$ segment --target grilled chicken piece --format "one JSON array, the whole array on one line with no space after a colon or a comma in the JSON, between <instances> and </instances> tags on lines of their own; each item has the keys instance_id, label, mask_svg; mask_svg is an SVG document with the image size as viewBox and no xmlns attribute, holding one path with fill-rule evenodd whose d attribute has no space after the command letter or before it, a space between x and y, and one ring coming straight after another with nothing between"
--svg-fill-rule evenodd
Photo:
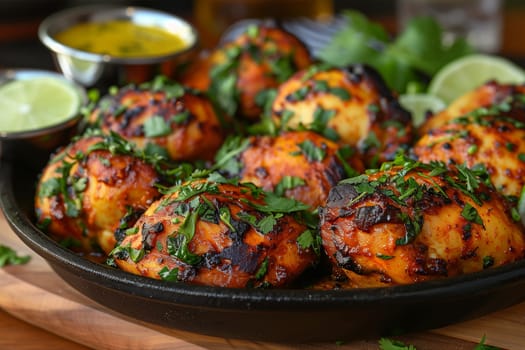
<instances>
[{"instance_id":1,"label":"grilled chicken piece","mask_svg":"<svg viewBox=\"0 0 525 350\"><path fill-rule=\"evenodd\" d=\"M429 117L420 127L419 134L423 135L432 129L443 126L452 120L480 108L489 108L494 105L509 104L511 108L507 111L512 117L521 121L525 122L525 109L522 102L525 98L525 85L521 85L501 84L495 81L490 81L476 89L460 97L441 112ZM517 107L514 103L518 103Z\"/></svg>"},{"instance_id":2,"label":"grilled chicken piece","mask_svg":"<svg viewBox=\"0 0 525 350\"><path fill-rule=\"evenodd\" d=\"M272 108L274 121L283 129L295 129L301 126L314 130L350 146L357 147L364 158L367 166L371 167L386 160L392 160L399 149L407 149L411 143L413 131L410 113L402 108L389 90L378 73L367 67L358 65L343 69L336 68L324 69L315 66L310 69L299 72L280 86Z\"/></svg>"},{"instance_id":3,"label":"grilled chicken piece","mask_svg":"<svg viewBox=\"0 0 525 350\"><path fill-rule=\"evenodd\" d=\"M310 131L295 131L284 133L278 136L254 136L236 143L226 142L218 153L218 161L226 165L222 170L229 177L239 177L241 182L251 182L267 191L274 191L280 195L284 195L307 204L313 209L324 203L328 195L329 190L344 178L355 175L363 171L364 167L361 161L355 154L355 150L348 147L342 147L320 135ZM237 166L233 167L221 157L225 155L235 158Z\"/></svg>"},{"instance_id":4,"label":"grilled chicken piece","mask_svg":"<svg viewBox=\"0 0 525 350\"><path fill-rule=\"evenodd\" d=\"M343 274L349 279L348 284L354 287L372 287L405 284L454 276L482 270L489 267L495 267L521 259L525 256L525 241L522 224L511 216L508 203L494 188L484 183L484 178L460 165L449 171L443 163L425 165L406 159L399 159L375 173L350 179L333 188L326 205L320 211L320 227L323 245L337 273Z\"/></svg>"},{"instance_id":5,"label":"grilled chicken piece","mask_svg":"<svg viewBox=\"0 0 525 350\"><path fill-rule=\"evenodd\" d=\"M280 28L261 25L262 26L251 26L234 40L223 45L214 50L210 55L202 57L191 66L180 79L183 84L209 93L217 102L227 115L232 116L236 115L251 120L258 120L263 110L261 105L257 103L257 96L265 90L275 88L298 70L308 67L312 62L309 52L303 43L292 34Z\"/></svg>"},{"instance_id":6,"label":"grilled chicken piece","mask_svg":"<svg viewBox=\"0 0 525 350\"><path fill-rule=\"evenodd\" d=\"M72 248L78 247L81 251L89 253L99 247L107 254L114 248L116 241L113 232L118 228L121 218L127 215L129 220L134 213L142 213L160 195L155 185L160 181L159 176L152 166L135 156L121 153L125 144L118 144L109 137L105 138L98 136L87 136L78 139L53 156L43 171L38 183L35 201L35 209L38 225L57 240L72 244ZM110 146L114 152L109 151Z\"/></svg>"},{"instance_id":7,"label":"grilled chicken piece","mask_svg":"<svg viewBox=\"0 0 525 350\"><path fill-rule=\"evenodd\" d=\"M271 197L252 185L238 185L201 180L194 180L181 185L152 205L129 231L112 254L117 265L125 271L157 279L188 282L194 284L235 288L248 287L274 287L289 286L308 268L317 262L317 254L310 244L312 232L289 212L306 209L304 205L289 199Z\"/></svg>"},{"instance_id":8,"label":"grilled chicken piece","mask_svg":"<svg viewBox=\"0 0 525 350\"><path fill-rule=\"evenodd\" d=\"M129 86L122 88L115 94L102 99L98 107L91 114L89 119L91 123L97 125L106 133L115 132L135 144L140 148L145 148L151 145L164 149L170 158L180 161L207 160L212 159L223 141L224 137L220 121L210 101L203 95L172 82L163 81L159 79L148 86L137 87Z\"/></svg>"},{"instance_id":9,"label":"grilled chicken piece","mask_svg":"<svg viewBox=\"0 0 525 350\"><path fill-rule=\"evenodd\" d=\"M446 124L432 129L417 142L411 152L422 162L441 161L449 165L464 164L470 168L481 167L485 168L495 188L505 195L519 198L522 188L525 184L525 123L508 116L502 109L507 110L508 103L494 105L489 109L479 109L460 117L451 120Z\"/></svg>"}]
</instances>

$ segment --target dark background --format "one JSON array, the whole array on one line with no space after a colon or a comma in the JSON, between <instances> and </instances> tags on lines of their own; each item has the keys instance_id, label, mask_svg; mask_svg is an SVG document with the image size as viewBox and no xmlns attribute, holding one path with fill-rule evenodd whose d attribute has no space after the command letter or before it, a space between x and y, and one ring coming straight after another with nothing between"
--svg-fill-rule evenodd
<instances>
[{"instance_id":1,"label":"dark background","mask_svg":"<svg viewBox=\"0 0 525 350\"><path fill-rule=\"evenodd\" d=\"M64 8L83 5L96 4L96 3L141 6L163 10L188 18L193 17L193 0L117 0L109 1L95 0L91 1L87 0L0 0L0 68L30 68L53 69L53 63L50 55L47 50L39 41L36 34L39 23L50 14ZM385 23L385 18L389 30L395 32L395 26L396 0L369 0L365 1L347 0L333 0L335 12L351 8L362 12L373 19L378 19ZM525 25L525 0L503 0L507 12L512 14L514 21ZM508 50L500 53L521 64L525 63L525 44L521 44L520 34L516 34L518 39L514 41L518 42ZM523 15L522 22L516 15L514 9L520 10Z\"/></svg>"},{"instance_id":2,"label":"dark background","mask_svg":"<svg viewBox=\"0 0 525 350\"><path fill-rule=\"evenodd\" d=\"M9 28L15 33L10 37L0 34L0 68L30 68L53 69L53 62L47 50L38 40L36 34L38 23L48 15L59 10L69 7L96 4L114 4L140 6L158 9L173 13L187 18L193 15L193 0L120 0L108 1L96 0L92 1L84 0L0 0L0 32L3 27ZM348 1L334 0L334 7L336 11L350 7L368 14L395 14L395 0ZM21 27L27 34L17 31L16 27Z\"/></svg>"}]
</instances>

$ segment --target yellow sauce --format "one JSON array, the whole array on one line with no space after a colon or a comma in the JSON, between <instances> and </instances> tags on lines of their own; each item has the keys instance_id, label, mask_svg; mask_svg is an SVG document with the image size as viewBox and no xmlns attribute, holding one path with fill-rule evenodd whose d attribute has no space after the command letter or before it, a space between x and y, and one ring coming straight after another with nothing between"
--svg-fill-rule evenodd
<instances>
[{"instance_id":1,"label":"yellow sauce","mask_svg":"<svg viewBox=\"0 0 525 350\"><path fill-rule=\"evenodd\" d=\"M159 27L139 25L130 21L122 20L111 20L113 21L101 22L80 23L57 34L54 38L63 44L83 51L100 54L106 54L116 57L133 57L156 56L175 53L189 46L182 38Z\"/></svg>"}]
</instances>

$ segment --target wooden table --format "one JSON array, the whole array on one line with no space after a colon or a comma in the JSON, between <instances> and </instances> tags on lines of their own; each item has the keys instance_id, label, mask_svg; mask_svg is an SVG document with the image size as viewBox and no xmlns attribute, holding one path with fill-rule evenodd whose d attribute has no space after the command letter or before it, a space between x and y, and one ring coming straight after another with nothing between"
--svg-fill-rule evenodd
<instances>
[{"instance_id":1,"label":"wooden table","mask_svg":"<svg viewBox=\"0 0 525 350\"><path fill-rule=\"evenodd\" d=\"M91 348L101 350L136 350L244 349L260 350L327 349L343 350L348 349L378 349L378 339L359 341L341 345L333 343L307 344L281 344L218 338L180 331L147 324L142 324L105 308L82 295L60 279L43 259L34 253L20 241L7 225L4 215L0 213L0 243L13 248L21 255L31 255L31 261L27 264L0 268L0 349L32 350L81 349ZM472 350L482 337L486 335L486 343L506 349L523 349L525 342L525 302L513 307L470 321L426 332L406 335L397 339L416 345L419 350L433 350L443 349Z\"/></svg>"}]
</instances>

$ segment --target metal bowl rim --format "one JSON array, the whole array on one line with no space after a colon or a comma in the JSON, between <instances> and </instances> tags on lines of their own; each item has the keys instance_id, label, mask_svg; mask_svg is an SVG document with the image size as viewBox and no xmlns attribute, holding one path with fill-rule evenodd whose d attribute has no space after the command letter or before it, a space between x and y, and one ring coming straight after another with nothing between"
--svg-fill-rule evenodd
<instances>
[{"instance_id":1,"label":"metal bowl rim","mask_svg":"<svg viewBox=\"0 0 525 350\"><path fill-rule=\"evenodd\" d=\"M65 55L77 59L95 63L136 65L137 64L154 64L163 62L180 56L192 50L198 45L199 39L199 35L197 29L191 23L179 16L166 12L150 8L134 6L96 5L85 5L66 9L52 14L43 20L38 28L38 36L41 42L56 55ZM188 28L192 38L187 47L183 49L169 54L153 56L133 57L116 57L106 54L100 54L79 50L65 45L54 39L52 35L49 31L53 25L80 16L88 16L102 13L104 11L112 12L115 16L121 15L133 21L133 16L128 13L135 13L139 12L161 17L167 20L174 20Z\"/></svg>"}]
</instances>

